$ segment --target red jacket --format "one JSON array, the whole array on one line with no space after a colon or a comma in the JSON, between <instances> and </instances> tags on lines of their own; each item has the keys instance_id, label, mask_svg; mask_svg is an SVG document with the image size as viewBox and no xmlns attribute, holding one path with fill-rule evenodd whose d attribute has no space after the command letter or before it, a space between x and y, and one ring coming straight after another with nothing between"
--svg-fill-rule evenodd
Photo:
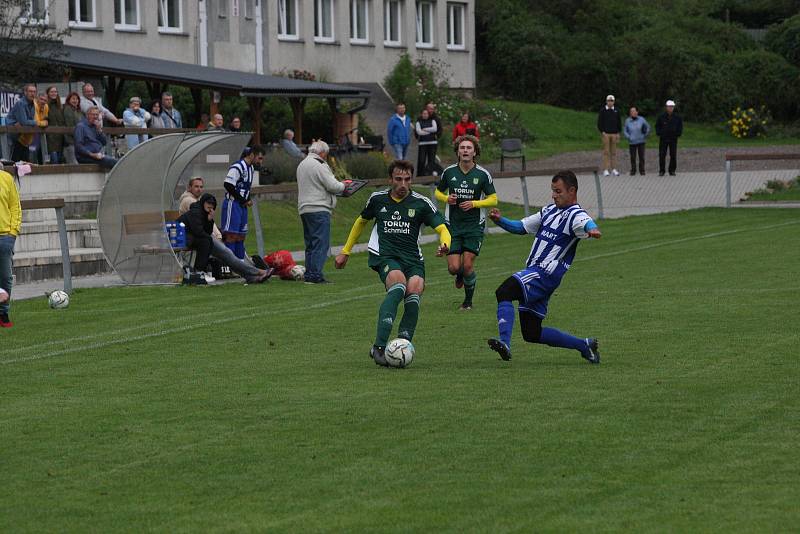
<instances>
[{"instance_id":1,"label":"red jacket","mask_svg":"<svg viewBox=\"0 0 800 534\"><path fill-rule=\"evenodd\" d=\"M458 137L469 134L473 135L479 139L480 137L477 125L471 121L465 124L460 121L453 127L453 140L455 141Z\"/></svg>"}]
</instances>

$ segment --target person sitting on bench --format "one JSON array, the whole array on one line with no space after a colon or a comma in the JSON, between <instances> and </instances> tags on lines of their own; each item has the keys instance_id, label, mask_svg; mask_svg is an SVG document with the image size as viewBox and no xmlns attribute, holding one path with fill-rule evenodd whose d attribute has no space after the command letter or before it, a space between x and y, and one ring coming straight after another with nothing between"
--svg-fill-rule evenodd
<instances>
[{"instance_id":1,"label":"person sitting on bench","mask_svg":"<svg viewBox=\"0 0 800 534\"><path fill-rule=\"evenodd\" d=\"M205 273L208 267L209 257L213 256L245 279L249 283L260 283L265 281L273 274L273 269L259 269L253 265L236 257L233 252L218 240L212 238L214 215L217 205L217 200L212 194L204 193L197 202L191 204L189 210L180 216L176 222L186 225L187 247L196 251L194 270Z\"/></svg>"}]
</instances>

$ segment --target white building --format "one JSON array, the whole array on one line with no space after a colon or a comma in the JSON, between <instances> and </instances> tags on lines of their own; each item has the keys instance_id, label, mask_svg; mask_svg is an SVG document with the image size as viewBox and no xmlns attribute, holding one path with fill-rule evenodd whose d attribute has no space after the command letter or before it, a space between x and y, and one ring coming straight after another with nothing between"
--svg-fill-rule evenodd
<instances>
[{"instance_id":1,"label":"white building","mask_svg":"<svg viewBox=\"0 0 800 534\"><path fill-rule=\"evenodd\" d=\"M305 70L326 81L337 83L374 83L382 81L403 52L415 59L422 58L443 64L450 87L471 89L475 86L474 0L83 0L29 0L31 12L28 22L43 22L58 28L71 27L71 35L63 40L69 45L263 74Z\"/></svg>"}]
</instances>

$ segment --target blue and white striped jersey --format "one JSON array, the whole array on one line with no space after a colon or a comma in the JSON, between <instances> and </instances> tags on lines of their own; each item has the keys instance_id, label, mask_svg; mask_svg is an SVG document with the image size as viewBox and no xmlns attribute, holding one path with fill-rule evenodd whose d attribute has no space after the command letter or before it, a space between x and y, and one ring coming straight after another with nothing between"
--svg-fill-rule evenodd
<instances>
[{"instance_id":1,"label":"blue and white striped jersey","mask_svg":"<svg viewBox=\"0 0 800 534\"><path fill-rule=\"evenodd\" d=\"M228 172L224 181L233 185L237 191L243 198L248 199L253 180L253 167L249 165L243 160L238 160L228 168ZM227 192L224 198L232 199Z\"/></svg>"},{"instance_id":2,"label":"blue and white striped jersey","mask_svg":"<svg viewBox=\"0 0 800 534\"><path fill-rule=\"evenodd\" d=\"M546 274L560 278L569 268L574 258L579 239L587 238L588 234L585 229L588 222L592 221L591 217L577 204L561 209L557 208L554 203L544 207L536 214L526 217L521 221L527 234L535 234L535 238L526 263L527 268L535 267L543 270Z\"/></svg>"}]
</instances>

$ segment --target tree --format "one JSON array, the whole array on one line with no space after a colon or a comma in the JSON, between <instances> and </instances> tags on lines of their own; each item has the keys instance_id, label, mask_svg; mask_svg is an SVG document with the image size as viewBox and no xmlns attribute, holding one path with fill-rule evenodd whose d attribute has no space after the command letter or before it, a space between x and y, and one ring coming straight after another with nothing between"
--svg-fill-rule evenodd
<instances>
[{"instance_id":1,"label":"tree","mask_svg":"<svg viewBox=\"0 0 800 534\"><path fill-rule=\"evenodd\" d=\"M43 12L31 12L32 6L44 6L46 0L35 2L28 0L0 0L0 58L0 85L3 89L18 90L22 84L44 76L51 79L60 77L60 69L53 61L64 54L62 39L70 30L58 30L45 23L45 14L54 1L50 0L47 9L41 8Z\"/></svg>"}]
</instances>

